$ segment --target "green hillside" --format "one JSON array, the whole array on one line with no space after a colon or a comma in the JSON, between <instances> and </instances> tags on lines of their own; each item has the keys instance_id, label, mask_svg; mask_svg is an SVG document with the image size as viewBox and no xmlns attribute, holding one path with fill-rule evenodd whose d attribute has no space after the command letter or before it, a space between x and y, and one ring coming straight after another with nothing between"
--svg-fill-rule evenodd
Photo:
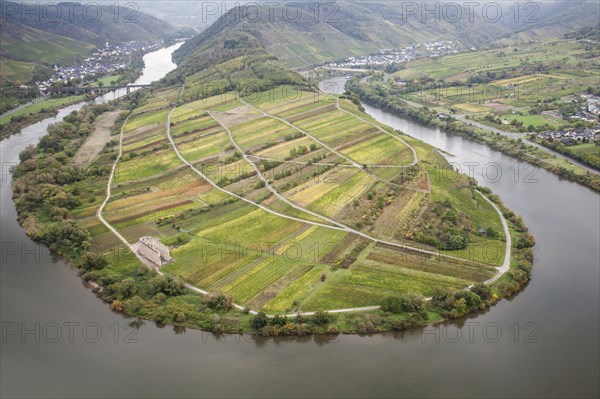
<instances>
[{"instance_id":1,"label":"green hillside","mask_svg":"<svg viewBox=\"0 0 600 399\"><path fill-rule=\"evenodd\" d=\"M597 5L590 2L554 3L539 3L539 8L533 17L527 19L530 15L523 10L516 22L513 12L503 3L502 17L496 22L490 22L489 17L483 14L481 5L474 10L471 22L467 8L462 8L459 17L439 6L439 16L427 17L421 10L409 15L400 2L376 0L370 1L347 0L294 3L294 12L278 6L264 6L260 12L251 12L251 8L232 9L196 37L186 43L179 51L178 58L182 59L207 37L214 36L224 31L242 32L260 42L270 54L274 55L289 68L299 68L347 57L372 53L382 48L396 48L423 42L441 40L452 40L466 47L484 47L499 41L511 41L524 42L563 37L565 33L597 23L598 17ZM176 19L178 11L174 9L172 18Z\"/></svg>"},{"instance_id":2,"label":"green hillside","mask_svg":"<svg viewBox=\"0 0 600 399\"><path fill-rule=\"evenodd\" d=\"M125 22L132 12L125 8L106 5L99 6L98 18L85 18L82 3L57 3L62 12L44 17L45 13L40 10L37 14L24 14L21 3L0 1L0 56L2 60L2 69L0 79L13 83L26 83L36 79L47 78L49 71L43 67L55 64L71 64L80 60L107 42L114 44L129 41L151 41L176 38L190 33L189 29L182 30L158 19L137 11L131 18L135 18L135 23ZM29 10L40 6L29 5Z\"/></svg>"},{"instance_id":3,"label":"green hillside","mask_svg":"<svg viewBox=\"0 0 600 399\"><path fill-rule=\"evenodd\" d=\"M93 44L80 41L41 30L12 21L2 24L0 40L0 55L4 58L23 62L51 64L73 62L73 56L80 58L85 56L97 47Z\"/></svg>"},{"instance_id":4,"label":"green hillside","mask_svg":"<svg viewBox=\"0 0 600 399\"><path fill-rule=\"evenodd\" d=\"M260 13L260 20L250 13L244 14L233 9L195 38L189 41L180 49L178 57L182 59L186 53L197 47L197 43L220 32L234 30L250 35L263 44L269 53L275 55L288 67L297 68L351 56L368 54L386 47L400 47L420 42L442 38L446 40L456 40L466 45L472 45L509 32L503 25L492 25L483 36L479 30L478 24L458 25L443 21L425 25L416 19L410 19L403 23L398 15L400 8L389 2L357 2L345 0L334 2L295 3L299 10L294 17L286 16L286 9L277 6L271 9L265 7Z\"/></svg>"}]
</instances>

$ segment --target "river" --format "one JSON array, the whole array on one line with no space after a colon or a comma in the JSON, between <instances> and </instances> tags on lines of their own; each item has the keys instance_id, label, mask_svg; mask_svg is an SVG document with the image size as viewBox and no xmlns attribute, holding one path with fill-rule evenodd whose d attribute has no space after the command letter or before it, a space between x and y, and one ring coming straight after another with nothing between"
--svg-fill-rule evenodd
<instances>
[{"instance_id":1,"label":"river","mask_svg":"<svg viewBox=\"0 0 600 399\"><path fill-rule=\"evenodd\" d=\"M358 397L471 396L555 397L598 396L599 323L600 195L542 170L525 180L531 171L522 168L515 182L515 160L483 146L420 126L367 106L367 112L379 120L453 154L449 159L468 171L468 162L479 162L473 173L484 184L500 194L507 205L522 215L539 243L532 280L525 290L510 300L502 301L490 310L468 318L403 334L382 334L368 337L341 336L331 339L318 338L264 340L230 335L218 337L199 331L160 326L147 322L140 325L112 311L83 285L76 272L63 261L52 258L45 249L29 240L16 222L14 205L10 198L10 177L3 168L1 214L2 262L0 272L2 337L0 361L1 370L0 393L2 397L105 397L109 396L162 397ZM32 126L2 142L2 163L16 162L19 151L43 135L52 118ZM159 70L169 58L163 49L161 55L147 55L144 76L161 77L169 68ZM487 181L482 178L483 165L492 161L498 164L487 168ZM60 111L60 119L76 106ZM500 179L492 170L502 170Z\"/></svg>"}]
</instances>

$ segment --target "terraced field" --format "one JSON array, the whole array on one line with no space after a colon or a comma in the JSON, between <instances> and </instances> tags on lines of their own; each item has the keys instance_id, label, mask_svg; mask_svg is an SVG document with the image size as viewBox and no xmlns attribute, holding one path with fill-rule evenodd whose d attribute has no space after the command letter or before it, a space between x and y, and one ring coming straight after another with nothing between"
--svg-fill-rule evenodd
<instances>
[{"instance_id":1,"label":"terraced field","mask_svg":"<svg viewBox=\"0 0 600 399\"><path fill-rule=\"evenodd\" d=\"M171 248L172 262L162 268L163 272L176 275L202 290L226 292L240 305L277 313L378 305L385 296L412 291L427 295L437 286L460 288L495 276L495 262L472 261L471 240L462 253L445 253L410 240L410 231L433 201L446 201L463 218L469 219L473 244L503 246L505 237L478 239L476 229L485 222L501 230L501 222L490 204L474 197L468 179L439 180L436 168L444 168L443 159L426 145L385 130L366 116L355 117L356 108L350 103L320 94L283 88L240 99L232 92L171 107L174 91L158 93L130 117L123 130L123 155L117 164L111 197L104 211L104 218L131 243L143 235L154 235ZM97 224L91 212L81 212L80 217L91 226L95 241L106 246L108 230Z\"/></svg>"}]
</instances>

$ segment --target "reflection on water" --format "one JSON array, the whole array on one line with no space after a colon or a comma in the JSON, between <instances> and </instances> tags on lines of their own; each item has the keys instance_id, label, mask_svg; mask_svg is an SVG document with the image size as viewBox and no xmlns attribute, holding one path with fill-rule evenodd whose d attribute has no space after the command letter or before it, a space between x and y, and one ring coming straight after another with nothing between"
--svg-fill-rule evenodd
<instances>
[{"instance_id":1,"label":"reflection on water","mask_svg":"<svg viewBox=\"0 0 600 399\"><path fill-rule=\"evenodd\" d=\"M518 161L477 144L409 122L366 105L367 112L379 120L455 155L450 159L462 165L478 163L473 172L481 183L492 188L510 207L523 216L539 244L532 280L522 293L476 315L413 331L365 336L312 336L289 338L267 338L244 335L214 335L200 331L162 325L113 313L82 284L75 271L62 262L41 255L45 249L29 240L18 225L10 193L10 179L2 180L2 244L9 242L23 249L17 256L7 256L3 250L0 284L2 329L0 393L4 396L57 396L61 397L112 396L161 397L246 397L319 396L359 397L470 396L556 397L598 396L599 321L600 197L587 188L562 180L543 170L536 172L537 184L514 178L511 168ZM3 160L16 162L18 153L28 142L36 142L51 121L44 121L1 143ZM484 181L483 165L495 161L505 173L495 182ZM50 335L52 325L64 333L60 339ZM153 63L147 61L145 74L155 70ZM100 331L98 340L93 343L91 331ZM73 340L69 340L67 326L73 326ZM7 335L7 328L17 328L16 332ZM166 59L163 55L156 60L157 65Z\"/></svg>"}]
</instances>

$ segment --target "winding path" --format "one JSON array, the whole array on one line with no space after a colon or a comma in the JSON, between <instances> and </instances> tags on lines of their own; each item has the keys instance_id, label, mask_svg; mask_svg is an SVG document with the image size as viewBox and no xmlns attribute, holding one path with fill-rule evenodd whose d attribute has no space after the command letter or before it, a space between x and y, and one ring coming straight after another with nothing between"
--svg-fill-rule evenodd
<instances>
[{"instance_id":1,"label":"winding path","mask_svg":"<svg viewBox=\"0 0 600 399\"><path fill-rule=\"evenodd\" d=\"M512 240L506 219L497 205L482 193L479 191L477 191L495 210L500 218L503 226L504 233L506 238L505 243L505 255L504 260L502 266L495 268L499 271L495 276L488 280L483 283L486 284L490 284L502 277L505 273L509 271L510 267L511 260Z\"/></svg>"},{"instance_id":2,"label":"winding path","mask_svg":"<svg viewBox=\"0 0 600 399\"><path fill-rule=\"evenodd\" d=\"M119 150L118 155L112 167L111 172L107 186L106 192L106 196L102 204L98 209L97 214L98 219L121 241L131 250L135 253L134 249L130 243L114 228L103 217L102 213L111 196L111 187L115 172L119 161L122 156L122 145L123 135L124 129L131 115L131 113L125 120L121 128L119 138Z\"/></svg>"}]
</instances>

